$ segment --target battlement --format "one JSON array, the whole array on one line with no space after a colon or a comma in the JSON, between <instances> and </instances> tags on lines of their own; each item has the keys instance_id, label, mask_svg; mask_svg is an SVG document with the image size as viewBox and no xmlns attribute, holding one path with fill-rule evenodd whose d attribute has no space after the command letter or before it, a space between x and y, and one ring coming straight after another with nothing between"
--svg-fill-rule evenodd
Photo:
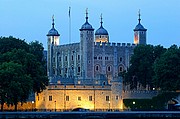
<instances>
[{"instance_id":1,"label":"battlement","mask_svg":"<svg viewBox=\"0 0 180 119\"><path fill-rule=\"evenodd\" d=\"M48 90L66 90L64 89L69 90L103 90L101 89L106 90L111 90L111 86L109 85L102 85L104 86L96 85L58 85L52 84L54 85L49 85L48 88Z\"/></svg>"},{"instance_id":2,"label":"battlement","mask_svg":"<svg viewBox=\"0 0 180 119\"><path fill-rule=\"evenodd\" d=\"M143 90L136 90L134 91L123 91L123 98L126 99L142 99L143 98L150 99L155 96L157 96L158 92L159 91L155 91Z\"/></svg>"},{"instance_id":3,"label":"battlement","mask_svg":"<svg viewBox=\"0 0 180 119\"><path fill-rule=\"evenodd\" d=\"M69 44L65 44L56 46L57 48L61 48L72 47L77 47L78 46L79 48L80 43L73 43Z\"/></svg>"},{"instance_id":4,"label":"battlement","mask_svg":"<svg viewBox=\"0 0 180 119\"><path fill-rule=\"evenodd\" d=\"M135 47L136 45L135 44L127 43L117 43L111 42L113 43L107 43L103 42L103 43L98 42L94 42L94 45L97 46L102 46L115 47Z\"/></svg>"}]
</instances>

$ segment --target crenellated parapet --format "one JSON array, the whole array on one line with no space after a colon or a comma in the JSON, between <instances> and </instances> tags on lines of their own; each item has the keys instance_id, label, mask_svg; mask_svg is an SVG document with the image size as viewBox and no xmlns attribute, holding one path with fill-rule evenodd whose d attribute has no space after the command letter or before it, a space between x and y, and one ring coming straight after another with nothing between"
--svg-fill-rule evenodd
<instances>
[{"instance_id":1,"label":"crenellated parapet","mask_svg":"<svg viewBox=\"0 0 180 119\"><path fill-rule=\"evenodd\" d=\"M113 43L115 42L109 43L111 42L107 43L103 42L103 43L98 42L94 42L94 45L98 47L101 47L99 46L104 47L104 46L107 47L105 46L110 47L133 47L133 49L136 45L137 44L125 43Z\"/></svg>"},{"instance_id":2,"label":"crenellated parapet","mask_svg":"<svg viewBox=\"0 0 180 119\"><path fill-rule=\"evenodd\" d=\"M65 90L63 89L72 90L111 90L111 86L109 85L99 86L101 85L61 85L55 84L57 85L53 84L48 86L48 90Z\"/></svg>"},{"instance_id":3,"label":"crenellated parapet","mask_svg":"<svg viewBox=\"0 0 180 119\"><path fill-rule=\"evenodd\" d=\"M79 47L79 43L74 43L70 44L67 44L55 46L58 48L64 48L75 47Z\"/></svg>"}]
</instances>

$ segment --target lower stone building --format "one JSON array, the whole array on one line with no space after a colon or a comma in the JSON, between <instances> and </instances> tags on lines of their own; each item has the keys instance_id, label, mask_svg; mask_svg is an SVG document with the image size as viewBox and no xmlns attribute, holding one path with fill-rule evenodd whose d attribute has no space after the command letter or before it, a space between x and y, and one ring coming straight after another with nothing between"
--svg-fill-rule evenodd
<instances>
[{"instance_id":1,"label":"lower stone building","mask_svg":"<svg viewBox=\"0 0 180 119\"><path fill-rule=\"evenodd\" d=\"M121 79L116 78L118 79L111 81L111 85L107 84L101 85L96 84L92 85L88 84L84 85L74 85L68 84L70 85L54 84L50 84L47 88L46 90L36 96L36 109L41 110L56 111L54 110L59 111L72 110L76 108L81 108L98 111L117 110L123 109L122 87L122 83Z\"/></svg>"}]
</instances>

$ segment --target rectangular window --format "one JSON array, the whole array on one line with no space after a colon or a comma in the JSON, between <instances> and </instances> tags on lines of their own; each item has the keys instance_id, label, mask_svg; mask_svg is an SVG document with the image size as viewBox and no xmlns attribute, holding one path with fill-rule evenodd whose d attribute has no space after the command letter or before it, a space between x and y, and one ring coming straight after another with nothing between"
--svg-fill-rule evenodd
<instances>
[{"instance_id":1,"label":"rectangular window","mask_svg":"<svg viewBox=\"0 0 180 119\"><path fill-rule=\"evenodd\" d=\"M65 68L65 73L67 73L67 68Z\"/></svg>"},{"instance_id":2,"label":"rectangular window","mask_svg":"<svg viewBox=\"0 0 180 119\"><path fill-rule=\"evenodd\" d=\"M72 54L72 58L71 58L73 62L74 58Z\"/></svg>"},{"instance_id":3,"label":"rectangular window","mask_svg":"<svg viewBox=\"0 0 180 119\"><path fill-rule=\"evenodd\" d=\"M78 101L81 101L81 97L78 97Z\"/></svg>"},{"instance_id":4,"label":"rectangular window","mask_svg":"<svg viewBox=\"0 0 180 119\"><path fill-rule=\"evenodd\" d=\"M78 55L78 60L80 60L80 55Z\"/></svg>"},{"instance_id":5,"label":"rectangular window","mask_svg":"<svg viewBox=\"0 0 180 119\"><path fill-rule=\"evenodd\" d=\"M89 101L92 101L92 96L89 96Z\"/></svg>"},{"instance_id":6,"label":"rectangular window","mask_svg":"<svg viewBox=\"0 0 180 119\"><path fill-rule=\"evenodd\" d=\"M59 57L59 61L61 62L61 57Z\"/></svg>"},{"instance_id":7,"label":"rectangular window","mask_svg":"<svg viewBox=\"0 0 180 119\"><path fill-rule=\"evenodd\" d=\"M43 97L43 101L45 101L45 97Z\"/></svg>"},{"instance_id":8,"label":"rectangular window","mask_svg":"<svg viewBox=\"0 0 180 119\"><path fill-rule=\"evenodd\" d=\"M122 62L122 57L121 58L120 56L119 61Z\"/></svg>"},{"instance_id":9,"label":"rectangular window","mask_svg":"<svg viewBox=\"0 0 180 119\"><path fill-rule=\"evenodd\" d=\"M61 74L61 69L59 69L59 73Z\"/></svg>"},{"instance_id":10,"label":"rectangular window","mask_svg":"<svg viewBox=\"0 0 180 119\"><path fill-rule=\"evenodd\" d=\"M67 56L65 56L65 61L67 61Z\"/></svg>"},{"instance_id":11,"label":"rectangular window","mask_svg":"<svg viewBox=\"0 0 180 119\"><path fill-rule=\"evenodd\" d=\"M110 97L108 96L106 96L106 101L110 101Z\"/></svg>"},{"instance_id":12,"label":"rectangular window","mask_svg":"<svg viewBox=\"0 0 180 119\"><path fill-rule=\"evenodd\" d=\"M49 101L52 101L52 96L49 96Z\"/></svg>"},{"instance_id":13,"label":"rectangular window","mask_svg":"<svg viewBox=\"0 0 180 119\"><path fill-rule=\"evenodd\" d=\"M78 72L80 72L80 67L78 67Z\"/></svg>"},{"instance_id":14,"label":"rectangular window","mask_svg":"<svg viewBox=\"0 0 180 119\"><path fill-rule=\"evenodd\" d=\"M66 96L66 101L69 101L69 96Z\"/></svg>"}]
</instances>

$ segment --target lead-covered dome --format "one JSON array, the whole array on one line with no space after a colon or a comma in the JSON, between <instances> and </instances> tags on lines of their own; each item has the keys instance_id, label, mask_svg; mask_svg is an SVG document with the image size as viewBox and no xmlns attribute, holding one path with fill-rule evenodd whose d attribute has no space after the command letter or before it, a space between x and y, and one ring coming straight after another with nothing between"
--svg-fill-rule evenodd
<instances>
[{"instance_id":1,"label":"lead-covered dome","mask_svg":"<svg viewBox=\"0 0 180 119\"><path fill-rule=\"evenodd\" d=\"M47 35L48 36L60 36L60 35L56 29L55 28L51 28L53 29L50 29Z\"/></svg>"},{"instance_id":2,"label":"lead-covered dome","mask_svg":"<svg viewBox=\"0 0 180 119\"><path fill-rule=\"evenodd\" d=\"M139 17L138 22L139 20L138 26L137 24L134 30L135 31L146 31L148 30L144 28L142 24L141 26L140 20L141 22L140 14L140 10L139 13Z\"/></svg>"},{"instance_id":3,"label":"lead-covered dome","mask_svg":"<svg viewBox=\"0 0 180 119\"><path fill-rule=\"evenodd\" d=\"M100 28L96 30L95 35L108 35L108 33L106 29L105 30L101 24L101 27Z\"/></svg>"},{"instance_id":4,"label":"lead-covered dome","mask_svg":"<svg viewBox=\"0 0 180 119\"><path fill-rule=\"evenodd\" d=\"M49 31L47 35L48 36L60 36L60 35L56 29L55 30L54 23L54 16L52 20L53 22L52 23L52 27Z\"/></svg>"},{"instance_id":5,"label":"lead-covered dome","mask_svg":"<svg viewBox=\"0 0 180 119\"><path fill-rule=\"evenodd\" d=\"M87 23L89 22L87 20L82 26L80 30L94 30L91 24Z\"/></svg>"},{"instance_id":6,"label":"lead-covered dome","mask_svg":"<svg viewBox=\"0 0 180 119\"><path fill-rule=\"evenodd\" d=\"M108 35L108 34L107 30L102 26L103 21L102 23L102 13L101 15L101 23L100 21L101 25L100 28L96 30L95 35Z\"/></svg>"},{"instance_id":7,"label":"lead-covered dome","mask_svg":"<svg viewBox=\"0 0 180 119\"><path fill-rule=\"evenodd\" d=\"M86 8L86 21L82 26L80 30L80 31L85 30L94 30L91 24L88 23L88 13Z\"/></svg>"}]
</instances>

